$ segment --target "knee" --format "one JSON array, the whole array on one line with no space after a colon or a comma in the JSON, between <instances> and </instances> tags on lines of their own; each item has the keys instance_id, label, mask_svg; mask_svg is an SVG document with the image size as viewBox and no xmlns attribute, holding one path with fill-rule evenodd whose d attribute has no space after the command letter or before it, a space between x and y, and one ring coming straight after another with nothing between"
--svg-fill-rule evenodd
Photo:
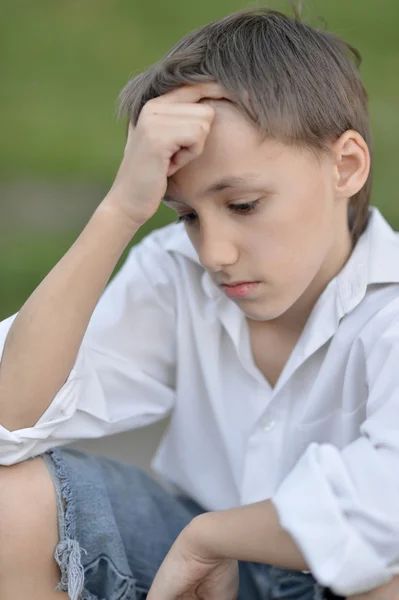
<instances>
[{"instance_id":1,"label":"knee","mask_svg":"<svg viewBox=\"0 0 399 600\"><path fill-rule=\"evenodd\" d=\"M52 479L43 458L38 458L7 467L0 466L0 565L5 565L11 561L17 560L19 564L26 557L34 557L38 550L46 547L54 549L58 541L58 525L56 495Z\"/></svg>"}]
</instances>

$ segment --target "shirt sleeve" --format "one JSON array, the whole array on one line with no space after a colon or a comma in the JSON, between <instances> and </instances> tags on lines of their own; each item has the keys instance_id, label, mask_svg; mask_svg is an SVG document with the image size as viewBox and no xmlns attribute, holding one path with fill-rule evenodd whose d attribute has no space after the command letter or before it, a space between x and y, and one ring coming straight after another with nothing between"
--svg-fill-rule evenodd
<instances>
[{"instance_id":1,"label":"shirt sleeve","mask_svg":"<svg viewBox=\"0 0 399 600\"><path fill-rule=\"evenodd\" d=\"M272 500L279 515L281 526L289 532L301 550L313 575L320 584L330 587L337 595L348 596L368 591L390 581L394 573L398 573L399 553L399 320L383 330L366 358L369 392L367 403L367 416L360 429L361 436L342 450L330 444L312 443L280 486Z\"/></svg>"},{"instance_id":2,"label":"shirt sleeve","mask_svg":"<svg viewBox=\"0 0 399 600\"><path fill-rule=\"evenodd\" d=\"M44 413L33 427L10 431L0 425L0 465L10 465L42 453L50 448L80 439L101 437L149 424L164 417L173 407L175 395L176 317L175 289L173 284L175 264L173 257L160 247L153 234L133 248L121 269L105 290L92 316L74 365L66 382ZM0 356L2 353L8 332L16 315L0 323Z\"/></svg>"}]
</instances>

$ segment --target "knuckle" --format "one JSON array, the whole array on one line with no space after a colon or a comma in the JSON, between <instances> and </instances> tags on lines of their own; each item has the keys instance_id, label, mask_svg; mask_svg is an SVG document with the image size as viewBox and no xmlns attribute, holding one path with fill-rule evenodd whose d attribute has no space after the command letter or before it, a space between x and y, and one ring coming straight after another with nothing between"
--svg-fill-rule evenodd
<instances>
[{"instance_id":1,"label":"knuckle","mask_svg":"<svg viewBox=\"0 0 399 600\"><path fill-rule=\"evenodd\" d=\"M140 115L139 122L140 126L143 127L147 126L151 122L153 118L156 113L149 109L145 110L143 109Z\"/></svg>"},{"instance_id":2,"label":"knuckle","mask_svg":"<svg viewBox=\"0 0 399 600\"><path fill-rule=\"evenodd\" d=\"M146 103L141 111L140 115L140 119L141 123L145 123L149 121L151 122L152 119L157 117L159 112L159 107L150 103L152 102L150 99L150 101Z\"/></svg>"},{"instance_id":3,"label":"knuckle","mask_svg":"<svg viewBox=\"0 0 399 600\"><path fill-rule=\"evenodd\" d=\"M207 129L204 124L200 124L202 123L198 124L196 132L196 137L201 139L206 137L207 133Z\"/></svg>"},{"instance_id":4,"label":"knuckle","mask_svg":"<svg viewBox=\"0 0 399 600\"><path fill-rule=\"evenodd\" d=\"M205 120L210 121L214 118L215 114L215 109L209 104L203 103L198 105L200 109L201 114Z\"/></svg>"},{"instance_id":5,"label":"knuckle","mask_svg":"<svg viewBox=\"0 0 399 600\"><path fill-rule=\"evenodd\" d=\"M156 125L156 122L152 115L147 115L142 121L138 130L142 139L145 139L147 142L152 143L156 140L160 141L159 140L160 127Z\"/></svg>"},{"instance_id":6,"label":"knuckle","mask_svg":"<svg viewBox=\"0 0 399 600\"><path fill-rule=\"evenodd\" d=\"M153 110L157 103L157 98L152 98L145 103L142 109L142 112L147 112Z\"/></svg>"},{"instance_id":7,"label":"knuckle","mask_svg":"<svg viewBox=\"0 0 399 600\"><path fill-rule=\"evenodd\" d=\"M209 133L211 128L211 124L209 122L203 121L198 124L200 134L203 136L207 136Z\"/></svg>"}]
</instances>

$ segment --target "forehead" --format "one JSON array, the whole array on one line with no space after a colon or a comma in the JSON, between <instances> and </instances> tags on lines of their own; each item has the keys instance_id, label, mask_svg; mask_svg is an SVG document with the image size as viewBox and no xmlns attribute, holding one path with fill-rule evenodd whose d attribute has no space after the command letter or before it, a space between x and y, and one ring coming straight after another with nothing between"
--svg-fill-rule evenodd
<instances>
[{"instance_id":1,"label":"forehead","mask_svg":"<svg viewBox=\"0 0 399 600\"><path fill-rule=\"evenodd\" d=\"M215 110L215 117L205 144L204 151L197 161L209 162L223 158L224 160L241 155L243 156L250 150L256 151L260 147L262 140L261 132L235 104L227 101L214 101L211 100L203 102L209 103Z\"/></svg>"},{"instance_id":2,"label":"forehead","mask_svg":"<svg viewBox=\"0 0 399 600\"><path fill-rule=\"evenodd\" d=\"M262 137L260 131L231 103L223 101L208 101L215 109L216 114L204 147L202 154L169 178L168 187L168 194L194 198L199 190L205 189L210 183L233 176L242 177L248 173L252 173L252 179L272 174L277 174L285 167L285 171L290 168L290 162L294 160L298 152L292 148L276 140Z\"/></svg>"}]
</instances>

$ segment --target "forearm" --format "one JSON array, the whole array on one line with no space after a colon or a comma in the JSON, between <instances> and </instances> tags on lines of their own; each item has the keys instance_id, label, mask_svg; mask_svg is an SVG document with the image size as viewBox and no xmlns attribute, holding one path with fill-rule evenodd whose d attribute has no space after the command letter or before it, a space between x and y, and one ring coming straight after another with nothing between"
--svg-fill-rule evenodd
<instances>
[{"instance_id":1,"label":"forearm","mask_svg":"<svg viewBox=\"0 0 399 600\"><path fill-rule=\"evenodd\" d=\"M30 296L18 314L8 334L0 367L0 424L11 430L32 426L44 412L69 375L92 313L122 253L136 231L110 201L106 200L100 205L75 243Z\"/></svg>"},{"instance_id":2,"label":"forearm","mask_svg":"<svg viewBox=\"0 0 399 600\"><path fill-rule=\"evenodd\" d=\"M187 534L191 547L197 549L200 555L208 558L231 559L255 562L301 571L310 570L298 547L292 538L280 525L277 512L272 502L269 500L229 510L205 513L193 520L187 529ZM348 600L399 600L399 576L395 576L391 582L362 594L348 597Z\"/></svg>"},{"instance_id":3,"label":"forearm","mask_svg":"<svg viewBox=\"0 0 399 600\"><path fill-rule=\"evenodd\" d=\"M291 537L280 525L276 509L270 500L264 501L229 510L206 513L195 519L192 523L192 528L190 533L196 541L196 545L209 557L225 558L262 563L298 570L308 570L308 567L299 549Z\"/></svg>"}]
</instances>

